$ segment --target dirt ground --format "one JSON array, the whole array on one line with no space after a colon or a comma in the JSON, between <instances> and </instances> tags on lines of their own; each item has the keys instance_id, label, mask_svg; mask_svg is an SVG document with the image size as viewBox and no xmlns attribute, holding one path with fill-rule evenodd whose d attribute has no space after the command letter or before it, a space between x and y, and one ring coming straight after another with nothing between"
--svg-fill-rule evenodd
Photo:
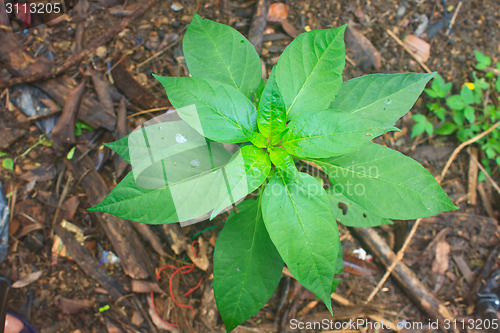
<instances>
[{"instance_id":1,"label":"dirt ground","mask_svg":"<svg viewBox=\"0 0 500 333\"><path fill-rule=\"evenodd\" d=\"M27 125L18 108L8 106L7 99L23 87L0 91L0 123L14 124L24 134L1 150L15 159L14 171L0 168L0 180L12 211L7 257L0 265L0 274L13 282L21 280L21 287L9 290L8 310L25 316L39 332L224 332L223 324L216 310L211 284L213 247L227 215L175 230L157 226L149 229L155 237L137 228L139 240L145 246L150 275L145 278L113 262L105 251L118 252L101 218L87 211L93 200L72 163L39 141L41 130L33 123ZM290 8L287 21L296 31L337 27L347 23L371 42L378 55L360 48L359 40L348 41L345 80L371 73L424 72L422 68L385 30L391 31L400 38L423 29L422 22L429 21L420 38L430 45L430 53L426 65L457 86L471 79L475 62L473 50L479 50L498 61L500 52L500 2L483 0L463 1L450 30L448 26L459 5L459 0L438 1L422 0L394 1L377 0L299 1L284 1ZM99 75L112 84L113 103L116 109L123 94L127 97L128 125L131 129L159 114L154 111L137 115L141 110L166 107L164 89L150 74L177 76L187 75L182 53L181 38L194 13L233 26L247 36L258 1L203 0L180 1L158 1L142 15L67 72L66 76L78 81L85 79L87 93L94 98L98 98L91 74ZM468 154L458 155L442 185L461 210L423 219L405 253L403 261L432 294L442 302L457 320L477 318L474 295L480 288L483 270L490 264L498 269L499 260L491 255L499 246L498 217L500 213L500 198L488 182L483 183L485 196L478 195L475 204L468 203ZM429 315L391 277L368 304L364 303L385 273L385 269L374 256L370 273L366 277L346 269L336 293L341 298L334 301L334 320L343 321L359 318L375 321L423 323L423 328L400 330L404 332L434 332ZM133 12L142 1L127 1L124 6L105 7L101 4L114 1L88 1L80 13L71 12L67 18L55 24L40 26L15 35L32 57L47 56L59 65ZM276 292L265 307L234 332L326 332L330 329L295 330L290 326L293 318L308 322L332 319L325 306L290 277L284 275ZM440 173L458 142L440 137L421 137L411 140L412 114L426 112L427 97L423 96L407 116L397 124L403 133L384 135L379 142L419 160L435 177ZM85 248L121 289L122 299L113 298L109 291L63 252L55 250L54 242L59 238L52 227L63 218L78 227ZM117 183L117 163L107 149L101 149L101 144L113 140L112 130L83 130L77 141L110 189ZM261 54L268 72L281 52L293 39L282 24L267 22ZM199 259L208 259L208 268L197 262L191 274L177 274L171 286L180 303L189 304L193 310L176 306L169 295L169 278L173 271L164 271L158 284L143 283L156 280L154 272L168 264L177 266L190 265L194 256L185 254L192 240L198 240L195 250ZM394 226L378 229L392 249L398 250L415 221L397 221ZM145 88L148 95L129 96L107 72L119 67ZM345 253L351 256L363 246L346 228L341 228L341 238ZM161 317L179 327L162 326L148 315L150 290L156 290L155 305ZM0 62L0 77L7 80L16 76ZM450 249L443 264L439 249L447 245ZM201 280L201 284L187 296L182 296ZM367 328L366 332L392 331ZM76 31L84 31L79 43ZM483 331L473 327L459 331ZM497 170L492 176L498 181L499 177ZM139 256L132 248L130 256ZM488 204L495 215L488 214ZM143 281L134 285L132 280Z\"/></svg>"}]
</instances>

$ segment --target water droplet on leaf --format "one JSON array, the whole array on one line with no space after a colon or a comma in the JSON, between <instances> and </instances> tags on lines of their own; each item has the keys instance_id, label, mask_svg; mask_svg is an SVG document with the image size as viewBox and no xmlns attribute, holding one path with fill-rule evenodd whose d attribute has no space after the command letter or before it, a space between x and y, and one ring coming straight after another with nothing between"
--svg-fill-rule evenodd
<instances>
[{"instance_id":1,"label":"water droplet on leaf","mask_svg":"<svg viewBox=\"0 0 500 333\"><path fill-rule=\"evenodd\" d=\"M386 99L385 102L385 104L389 105L390 104L393 102L389 99Z\"/></svg>"},{"instance_id":2,"label":"water droplet on leaf","mask_svg":"<svg viewBox=\"0 0 500 333\"><path fill-rule=\"evenodd\" d=\"M176 138L177 143L183 143L187 142L187 140L183 135L179 134L178 135L177 133Z\"/></svg>"},{"instance_id":3,"label":"water droplet on leaf","mask_svg":"<svg viewBox=\"0 0 500 333\"><path fill-rule=\"evenodd\" d=\"M190 161L190 166L194 168L199 167L201 164L199 160L198 159L194 159Z\"/></svg>"}]
</instances>

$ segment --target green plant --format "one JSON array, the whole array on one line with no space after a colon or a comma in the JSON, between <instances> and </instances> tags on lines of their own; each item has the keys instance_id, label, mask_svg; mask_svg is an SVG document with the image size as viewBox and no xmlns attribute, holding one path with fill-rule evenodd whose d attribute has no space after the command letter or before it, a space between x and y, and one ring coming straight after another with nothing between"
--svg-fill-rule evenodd
<instances>
[{"instance_id":1,"label":"green plant","mask_svg":"<svg viewBox=\"0 0 500 333\"><path fill-rule=\"evenodd\" d=\"M265 85L261 78L261 62L253 46L236 30L195 15L185 34L183 42L184 55L192 77L156 77L164 87L172 104L183 121L165 122L145 127L108 146L135 167L93 211L107 212L126 219L153 224L185 221L208 213L211 218L258 190L258 199L242 201L229 216L218 238L214 253L214 289L217 306L228 331L250 318L269 300L280 280L284 262L299 282L318 296L332 312L330 295L340 281L333 276L342 271L342 254L337 222L350 226L363 227L391 223L390 219L412 219L433 215L456 208L431 174L415 161L398 152L369 141L388 131L395 130L394 123L408 111L434 74L416 74L369 75L341 83L345 59L344 34L345 26L335 29L317 30L301 34L284 51ZM325 190L318 180L306 173L299 172L295 164L296 159L311 161L322 167L333 185ZM228 143L241 144L234 154L226 149Z\"/></svg>"},{"instance_id":2,"label":"green plant","mask_svg":"<svg viewBox=\"0 0 500 333\"><path fill-rule=\"evenodd\" d=\"M435 133L439 135L450 135L455 134L459 141L464 142L474 137L500 120L500 101L499 97L500 89L500 81L494 71L488 67L492 64L491 58L478 51L473 51L477 61L476 70L486 70L484 77L480 77L478 72L472 71L473 82L465 83L457 94L451 94L452 83L446 83L441 76L437 75L432 81L430 89L425 90L428 96L436 100L426 106L432 113L427 117L421 114L416 114L412 116L416 123L412 130L412 138L425 132L429 135ZM489 136L481 138L478 142L486 157L482 162L488 172L490 172L490 160L500 167L500 130L494 130ZM496 67L500 72L500 62L497 62ZM484 180L484 174L480 173L480 180Z\"/></svg>"},{"instance_id":3,"label":"green plant","mask_svg":"<svg viewBox=\"0 0 500 333\"><path fill-rule=\"evenodd\" d=\"M0 152L0 158L2 158L4 159L2 160L2 166L4 169L12 171L14 168L14 162L12 158L6 157L7 156L7 153L3 152Z\"/></svg>"}]
</instances>

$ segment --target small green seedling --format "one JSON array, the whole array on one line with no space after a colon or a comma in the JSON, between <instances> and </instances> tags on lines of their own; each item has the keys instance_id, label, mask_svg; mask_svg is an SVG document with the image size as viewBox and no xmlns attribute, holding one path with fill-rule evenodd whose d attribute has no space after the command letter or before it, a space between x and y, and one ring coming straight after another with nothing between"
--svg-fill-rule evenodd
<instances>
[{"instance_id":1,"label":"small green seedling","mask_svg":"<svg viewBox=\"0 0 500 333\"><path fill-rule=\"evenodd\" d=\"M478 72L473 71L472 75L474 80L463 85L458 94L451 94L452 83L446 83L441 76L437 75L432 81L431 88L424 91L435 100L426 107L433 113L427 116L420 114L412 115L416 123L412 130L412 138L425 132L429 135L435 134L444 136L455 134L460 141L464 142L474 137L483 131L488 129L500 120L500 100L498 96L500 92L500 80L489 67L492 63L491 58L478 51L473 51L477 62L476 69L486 71L485 77L480 77ZM496 129L491 134L478 140L478 144L484 152L485 157L481 162L490 173L490 161L500 167L500 130ZM484 180L485 176L482 172L479 179ZM495 65L500 71L500 61Z\"/></svg>"},{"instance_id":2,"label":"small green seedling","mask_svg":"<svg viewBox=\"0 0 500 333\"><path fill-rule=\"evenodd\" d=\"M430 216L457 208L429 172L414 160L400 153L369 141L386 132L396 130L393 124L409 110L434 74L416 74L367 75L343 83L342 74L345 63L344 26L334 29L316 30L301 34L287 47L270 73L267 83L263 83L260 59L251 43L235 29L195 15L183 39L184 54L191 77L156 77L161 83L182 121L164 122L145 127L108 146L133 165L133 169L93 211L107 212L126 219L152 224L186 221L207 214L211 219L256 191L258 199L242 201L229 216L215 246L213 267L215 300L227 330L231 331L259 311L272 296L281 278L284 263L302 285L317 295L332 313L331 296L339 281L334 276L342 271L342 253L337 223L357 227L368 227L391 223L390 219L406 220ZM299 171L295 164L299 159L316 163L328 176L332 186L325 190L317 178Z\"/></svg>"}]
</instances>

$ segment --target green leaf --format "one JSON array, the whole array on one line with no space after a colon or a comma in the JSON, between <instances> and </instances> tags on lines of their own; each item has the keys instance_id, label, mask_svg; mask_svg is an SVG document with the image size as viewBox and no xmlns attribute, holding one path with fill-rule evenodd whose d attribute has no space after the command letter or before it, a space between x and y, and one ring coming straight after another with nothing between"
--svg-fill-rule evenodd
<instances>
[{"instance_id":1,"label":"green leaf","mask_svg":"<svg viewBox=\"0 0 500 333\"><path fill-rule=\"evenodd\" d=\"M212 210L223 186L225 187L225 181L221 169L228 163L230 156L221 144L212 142L200 147L182 146L183 150L174 145L175 154L170 150L159 150L160 156L170 155L163 159L145 158L143 163L137 161L137 165L111 192L100 204L88 210L109 213L125 219L151 224L158 224L187 221L205 214Z\"/></svg>"},{"instance_id":2,"label":"green leaf","mask_svg":"<svg viewBox=\"0 0 500 333\"><path fill-rule=\"evenodd\" d=\"M337 265L339 246L339 234L332 211L330 199L321 185L310 175L303 173L298 173L298 177L293 177L278 170L264 190L262 202L262 211L265 224L270 237L292 274L303 286L311 291L324 301L328 309L332 312L330 297Z\"/></svg>"},{"instance_id":3,"label":"green leaf","mask_svg":"<svg viewBox=\"0 0 500 333\"><path fill-rule=\"evenodd\" d=\"M127 163L132 164L133 159L135 165L146 158L165 150L169 150L172 146L177 145L181 146L186 143L191 143L195 142L199 145L206 145L206 139L184 121L175 121L165 122L148 126L147 122L145 127L136 130L128 135L117 141L104 144L122 157ZM167 153L164 157L168 157Z\"/></svg>"},{"instance_id":4,"label":"green leaf","mask_svg":"<svg viewBox=\"0 0 500 333\"><path fill-rule=\"evenodd\" d=\"M218 237L215 247L213 265L213 285L216 304L228 332L247 320L261 309L272 296L279 283L282 274L283 262L268 234L262 218L260 203L254 200L247 200L238 205L240 212L230 217Z\"/></svg>"},{"instance_id":5,"label":"green leaf","mask_svg":"<svg viewBox=\"0 0 500 333\"><path fill-rule=\"evenodd\" d=\"M470 105L475 104L475 98L472 90L466 85L464 85L461 90L460 93L460 95L465 104Z\"/></svg>"},{"instance_id":6,"label":"green leaf","mask_svg":"<svg viewBox=\"0 0 500 333\"><path fill-rule=\"evenodd\" d=\"M479 51L478 50L474 50L474 55L478 63L476 67L478 69L484 69L489 66L491 65L491 58L485 55Z\"/></svg>"},{"instance_id":7,"label":"green leaf","mask_svg":"<svg viewBox=\"0 0 500 333\"><path fill-rule=\"evenodd\" d=\"M425 129L426 133L430 136L433 134L434 130L432 123L428 122L426 122L425 125Z\"/></svg>"},{"instance_id":8,"label":"green leaf","mask_svg":"<svg viewBox=\"0 0 500 333\"><path fill-rule=\"evenodd\" d=\"M392 224L391 220L374 215L376 214L371 213L359 205L348 198L339 191L338 192L334 186L326 190L332 202L333 212L337 222L349 227L373 227L388 224Z\"/></svg>"},{"instance_id":9,"label":"green leaf","mask_svg":"<svg viewBox=\"0 0 500 333\"><path fill-rule=\"evenodd\" d=\"M464 112L462 111L455 111L452 117L455 123L459 126L463 126L464 120Z\"/></svg>"},{"instance_id":10,"label":"green leaf","mask_svg":"<svg viewBox=\"0 0 500 333\"><path fill-rule=\"evenodd\" d=\"M331 108L340 110L357 115L361 117L377 121L385 125L392 125L400 118L408 112L422 92L428 82L436 73L425 74L413 73L407 73L405 74L378 74L368 75L350 80L343 83L338 95L333 102Z\"/></svg>"},{"instance_id":11,"label":"green leaf","mask_svg":"<svg viewBox=\"0 0 500 333\"><path fill-rule=\"evenodd\" d=\"M432 175L416 161L396 151L377 144L367 143L357 150L351 153L342 156L325 159L313 160L322 167L329 177L335 189L370 212L382 217L402 220L426 217L435 215L441 212L458 209L453 203Z\"/></svg>"},{"instance_id":12,"label":"green leaf","mask_svg":"<svg viewBox=\"0 0 500 333\"><path fill-rule=\"evenodd\" d=\"M457 127L454 123L450 122L447 122L443 124L437 129L436 130L436 134L441 135L449 135L453 133L457 128Z\"/></svg>"},{"instance_id":13,"label":"green leaf","mask_svg":"<svg viewBox=\"0 0 500 333\"><path fill-rule=\"evenodd\" d=\"M474 108L470 106L467 106L464 111L464 115L466 119L467 119L469 123L473 123L475 121L476 117Z\"/></svg>"},{"instance_id":14,"label":"green leaf","mask_svg":"<svg viewBox=\"0 0 500 333\"><path fill-rule=\"evenodd\" d=\"M280 170L291 175L296 175L298 171L296 167L293 159L284 149L280 148L272 149L269 154L271 162Z\"/></svg>"},{"instance_id":15,"label":"green leaf","mask_svg":"<svg viewBox=\"0 0 500 333\"><path fill-rule=\"evenodd\" d=\"M215 22L207 19L202 19L199 15L194 14L192 21L187 30L183 39L183 48L185 60L189 70L193 77L216 80L229 85L238 90L245 96L250 97L252 93L258 85L261 79L262 73L262 68L260 59L254 47L244 36L234 29L226 25Z\"/></svg>"},{"instance_id":16,"label":"green leaf","mask_svg":"<svg viewBox=\"0 0 500 333\"><path fill-rule=\"evenodd\" d=\"M389 127L372 120L358 117L356 114L350 114L336 110L328 109L326 110L304 112L292 120L288 125L288 131L283 138L282 143L283 147L291 154L300 157L327 157L344 154L355 149L363 144L388 131L397 129L393 127Z\"/></svg>"},{"instance_id":17,"label":"green leaf","mask_svg":"<svg viewBox=\"0 0 500 333\"><path fill-rule=\"evenodd\" d=\"M2 165L4 169L8 170L13 171L14 167L14 162L12 158L4 158L2 162Z\"/></svg>"},{"instance_id":18,"label":"green leaf","mask_svg":"<svg viewBox=\"0 0 500 333\"><path fill-rule=\"evenodd\" d=\"M411 134L411 138L415 138L417 136L423 134L425 130L426 122L418 122L413 126Z\"/></svg>"},{"instance_id":19,"label":"green leaf","mask_svg":"<svg viewBox=\"0 0 500 333\"><path fill-rule=\"evenodd\" d=\"M243 131L250 142L257 147L262 148L266 148L268 145L268 140L261 133L257 132L249 131L244 128L243 127Z\"/></svg>"},{"instance_id":20,"label":"green leaf","mask_svg":"<svg viewBox=\"0 0 500 333\"><path fill-rule=\"evenodd\" d=\"M249 99L234 88L228 85L212 80L206 80L197 78L181 77L165 77L153 75L159 80L166 90L169 99L171 103L177 110L179 116L202 135L214 141L236 143L248 141L247 140L242 128L252 131L257 131L256 118L256 109Z\"/></svg>"},{"instance_id":21,"label":"green leaf","mask_svg":"<svg viewBox=\"0 0 500 333\"><path fill-rule=\"evenodd\" d=\"M429 89L424 89L425 93L429 96L433 98L438 98L438 94L433 90Z\"/></svg>"},{"instance_id":22,"label":"green leaf","mask_svg":"<svg viewBox=\"0 0 500 333\"><path fill-rule=\"evenodd\" d=\"M259 105L262 94L266 84L262 78L258 86L254 92L253 91L252 97L251 99L254 105L257 106Z\"/></svg>"},{"instance_id":23,"label":"green leaf","mask_svg":"<svg viewBox=\"0 0 500 333\"><path fill-rule=\"evenodd\" d=\"M6 154L8 153L2 152L0 152L0 158L8 155Z\"/></svg>"},{"instance_id":24,"label":"green leaf","mask_svg":"<svg viewBox=\"0 0 500 333\"><path fill-rule=\"evenodd\" d=\"M239 152L235 154L225 168L221 169L224 177L224 184L216 201L211 216L213 218L227 207L244 197L258 188L266 179L271 169L271 162L266 151L250 145L241 148ZM205 195L215 195L211 193L205 193Z\"/></svg>"},{"instance_id":25,"label":"green leaf","mask_svg":"<svg viewBox=\"0 0 500 333\"><path fill-rule=\"evenodd\" d=\"M451 109L456 110L463 110L466 106L466 104L460 95L452 95L446 99L446 103Z\"/></svg>"},{"instance_id":26,"label":"green leaf","mask_svg":"<svg viewBox=\"0 0 500 333\"><path fill-rule=\"evenodd\" d=\"M415 122L419 123L423 123L427 122L427 118L424 115L420 114L415 114L411 116L413 117L412 118Z\"/></svg>"},{"instance_id":27,"label":"green leaf","mask_svg":"<svg viewBox=\"0 0 500 333\"><path fill-rule=\"evenodd\" d=\"M289 120L304 111L323 109L328 108L338 91L342 83L342 74L345 64L345 54L344 33L347 25L335 29L315 30L301 34L289 44L279 58L276 69L276 80L285 103Z\"/></svg>"},{"instance_id":28,"label":"green leaf","mask_svg":"<svg viewBox=\"0 0 500 333\"><path fill-rule=\"evenodd\" d=\"M246 146L233 155L229 161L228 153L221 144L212 142L205 146L201 146L178 152L160 160L153 158L148 167L141 163L121 181L101 203L89 210L109 213L125 219L151 224L159 224L185 221L196 218L216 209L221 212L221 206L225 204L229 205L241 199L261 185L267 176L270 168L270 161L264 151L252 146ZM261 155L251 153L255 149L261 151ZM161 151L161 156L165 156L165 152ZM173 149L180 149L177 145Z\"/></svg>"},{"instance_id":29,"label":"green leaf","mask_svg":"<svg viewBox=\"0 0 500 333\"><path fill-rule=\"evenodd\" d=\"M451 82L446 84L442 77L438 74L437 74L433 80L431 84L431 87L437 96L435 97L444 98L445 98L447 94L451 91L452 86Z\"/></svg>"},{"instance_id":30,"label":"green leaf","mask_svg":"<svg viewBox=\"0 0 500 333\"><path fill-rule=\"evenodd\" d=\"M275 68L273 68L263 92L260 101L257 111L257 122L259 130L262 134L273 142L276 137L286 129L286 107L276 82L275 77Z\"/></svg>"}]
</instances>

